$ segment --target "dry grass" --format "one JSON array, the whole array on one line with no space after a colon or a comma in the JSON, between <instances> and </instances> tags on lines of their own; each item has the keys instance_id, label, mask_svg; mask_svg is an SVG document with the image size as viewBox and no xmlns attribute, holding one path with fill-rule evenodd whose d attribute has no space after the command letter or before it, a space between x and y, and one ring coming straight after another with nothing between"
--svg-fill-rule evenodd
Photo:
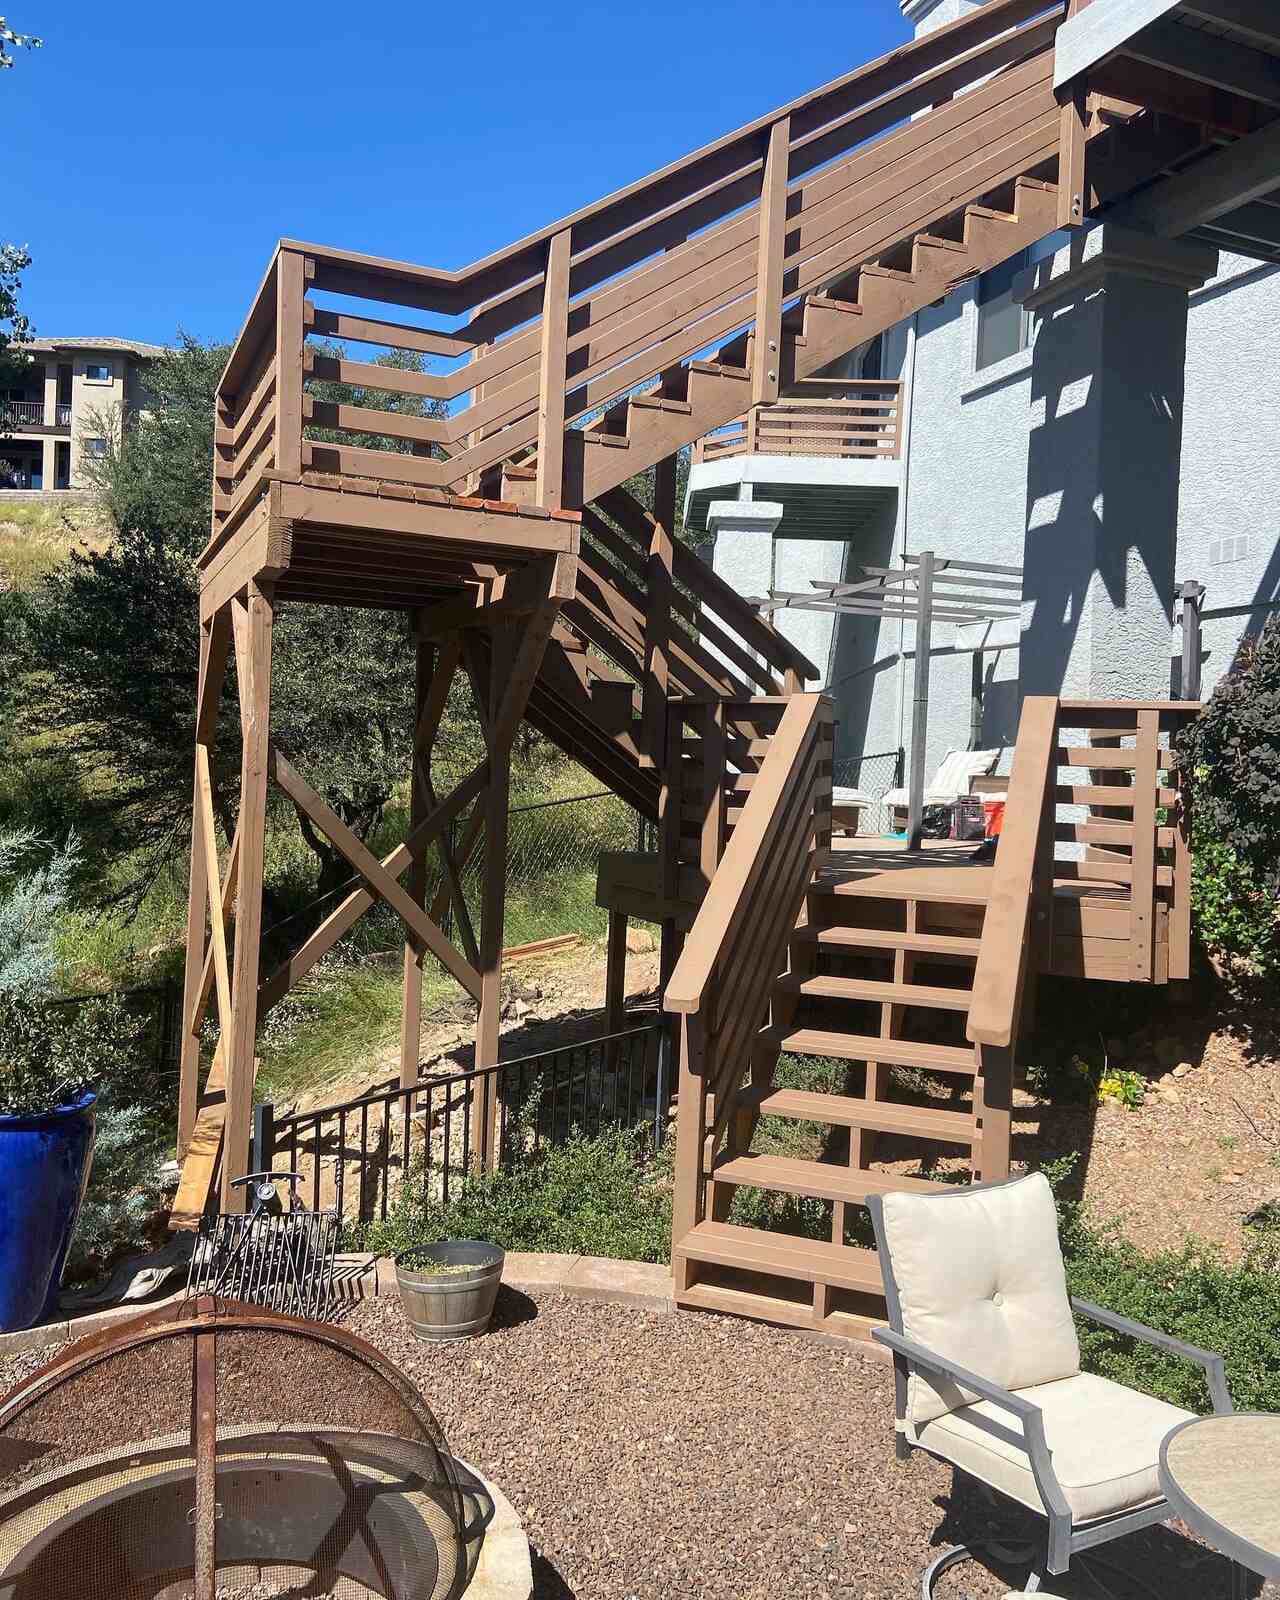
<instances>
[{"instance_id":1,"label":"dry grass","mask_svg":"<svg viewBox=\"0 0 1280 1600\"><path fill-rule=\"evenodd\" d=\"M101 511L91 504L56 505L45 502L0 503L0 589L28 589L41 577L67 560L72 549L78 545L97 550L105 544L108 536Z\"/></svg>"}]
</instances>

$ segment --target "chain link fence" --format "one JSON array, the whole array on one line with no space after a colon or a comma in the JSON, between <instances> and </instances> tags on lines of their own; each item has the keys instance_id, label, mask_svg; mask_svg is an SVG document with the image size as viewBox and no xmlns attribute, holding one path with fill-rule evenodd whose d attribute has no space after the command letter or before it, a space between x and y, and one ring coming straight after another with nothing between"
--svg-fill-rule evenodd
<instances>
[{"instance_id":1,"label":"chain link fence","mask_svg":"<svg viewBox=\"0 0 1280 1600\"><path fill-rule=\"evenodd\" d=\"M854 789L868 796L872 803L861 807L858 826L858 836L881 836L892 830L890 808L883 803L883 796L904 783L905 752L900 749L871 753L833 761L833 787Z\"/></svg>"}]
</instances>

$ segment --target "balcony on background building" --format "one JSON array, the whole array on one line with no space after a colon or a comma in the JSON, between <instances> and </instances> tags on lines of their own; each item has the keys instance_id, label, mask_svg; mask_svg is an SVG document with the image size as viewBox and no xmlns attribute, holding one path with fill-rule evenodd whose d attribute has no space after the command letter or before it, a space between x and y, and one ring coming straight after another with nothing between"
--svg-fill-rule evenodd
<instances>
[{"instance_id":1,"label":"balcony on background building","mask_svg":"<svg viewBox=\"0 0 1280 1600\"><path fill-rule=\"evenodd\" d=\"M817 378L801 381L778 402L759 407L699 440L693 451L686 508L686 526L695 533L707 531L708 509L713 502L737 498L780 503L785 509L777 537L843 539L851 537L889 499L897 499L900 471L902 386L898 380Z\"/></svg>"}]
</instances>

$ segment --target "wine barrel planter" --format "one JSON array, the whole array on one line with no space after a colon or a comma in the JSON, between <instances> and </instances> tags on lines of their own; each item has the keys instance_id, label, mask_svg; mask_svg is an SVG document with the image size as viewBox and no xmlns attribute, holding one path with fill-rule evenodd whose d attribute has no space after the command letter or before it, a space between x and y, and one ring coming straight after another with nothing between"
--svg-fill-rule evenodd
<instances>
[{"instance_id":1,"label":"wine barrel planter","mask_svg":"<svg viewBox=\"0 0 1280 1600\"><path fill-rule=\"evenodd\" d=\"M505 1259L505 1250L492 1244L471 1240L453 1240L415 1247L394 1257L398 1287L406 1317L416 1338L434 1342L460 1340L483 1333L487 1328L495 1305Z\"/></svg>"}]
</instances>

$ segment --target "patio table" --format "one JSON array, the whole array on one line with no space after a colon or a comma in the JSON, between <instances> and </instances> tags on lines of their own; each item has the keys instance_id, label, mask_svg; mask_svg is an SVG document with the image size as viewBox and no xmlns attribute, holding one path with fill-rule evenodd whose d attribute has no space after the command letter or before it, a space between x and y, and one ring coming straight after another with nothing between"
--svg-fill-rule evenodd
<instances>
[{"instance_id":1,"label":"patio table","mask_svg":"<svg viewBox=\"0 0 1280 1600\"><path fill-rule=\"evenodd\" d=\"M1246 1569L1267 1577L1280 1578L1280 1415L1244 1413L1215 1415L1191 1420L1173 1429L1161 1444L1158 1479L1171 1507L1182 1520L1233 1562L1232 1597L1239 1600L1246 1594Z\"/></svg>"}]
</instances>

